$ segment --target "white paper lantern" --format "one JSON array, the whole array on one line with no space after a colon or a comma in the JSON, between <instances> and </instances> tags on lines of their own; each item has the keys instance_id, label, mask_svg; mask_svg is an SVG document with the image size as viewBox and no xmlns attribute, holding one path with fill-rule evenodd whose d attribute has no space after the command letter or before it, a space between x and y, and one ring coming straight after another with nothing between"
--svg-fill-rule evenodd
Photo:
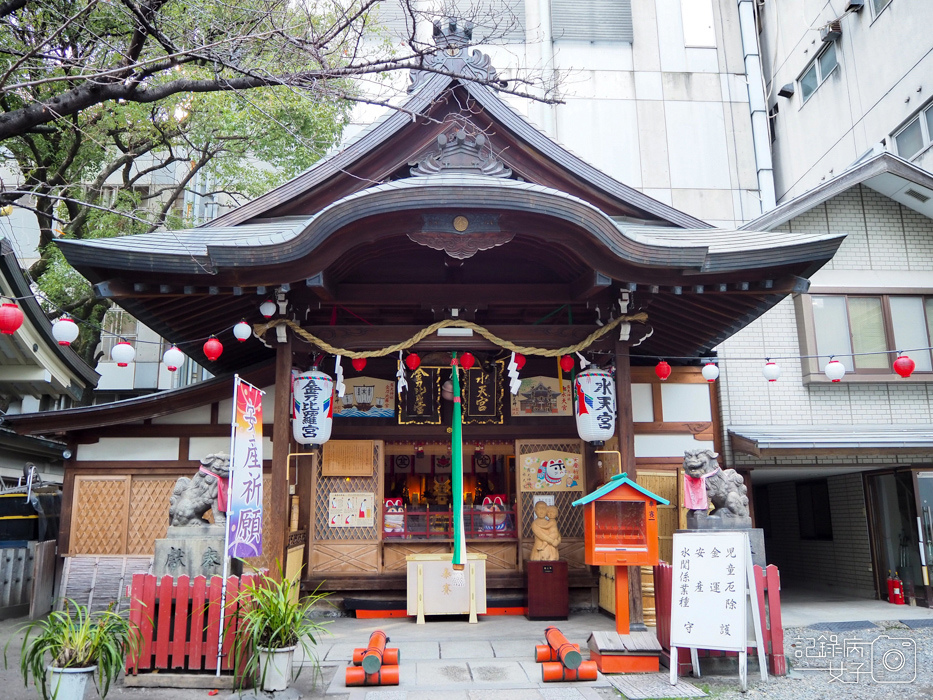
<instances>
[{"instance_id":1,"label":"white paper lantern","mask_svg":"<svg viewBox=\"0 0 933 700\"><path fill-rule=\"evenodd\" d=\"M185 359L185 355L174 345L163 354L163 361L170 372L175 372Z\"/></svg>"},{"instance_id":2,"label":"white paper lantern","mask_svg":"<svg viewBox=\"0 0 933 700\"><path fill-rule=\"evenodd\" d=\"M715 363L709 362L702 367L702 375L707 381L711 383L715 381L719 376L720 372L718 367Z\"/></svg>"},{"instance_id":3,"label":"white paper lantern","mask_svg":"<svg viewBox=\"0 0 933 700\"><path fill-rule=\"evenodd\" d=\"M70 317L63 315L52 325L52 332L53 336L59 345L68 346L79 336L79 329L77 325Z\"/></svg>"},{"instance_id":4,"label":"white paper lantern","mask_svg":"<svg viewBox=\"0 0 933 700\"><path fill-rule=\"evenodd\" d=\"M265 301L260 305L259 309L264 318L271 318L275 313L277 309L275 302L270 299Z\"/></svg>"},{"instance_id":5,"label":"white paper lantern","mask_svg":"<svg viewBox=\"0 0 933 700\"><path fill-rule=\"evenodd\" d=\"M616 395L615 382L611 374L607 371L590 365L576 377L575 383L576 403L576 423L579 436L586 442L604 442L613 436L616 423Z\"/></svg>"},{"instance_id":6,"label":"white paper lantern","mask_svg":"<svg viewBox=\"0 0 933 700\"><path fill-rule=\"evenodd\" d=\"M294 375L293 386L293 409L292 416L293 436L296 442L303 445L324 444L330 439L332 428L334 392L335 382L330 376L318 370L311 371Z\"/></svg>"},{"instance_id":7,"label":"white paper lantern","mask_svg":"<svg viewBox=\"0 0 933 700\"><path fill-rule=\"evenodd\" d=\"M252 329L249 324L242 320L233 327L233 334L238 341L243 342L250 338L252 334Z\"/></svg>"},{"instance_id":8,"label":"white paper lantern","mask_svg":"<svg viewBox=\"0 0 933 700\"><path fill-rule=\"evenodd\" d=\"M832 359L824 366L824 374L833 382L840 382L846 372L846 369L842 362Z\"/></svg>"},{"instance_id":9,"label":"white paper lantern","mask_svg":"<svg viewBox=\"0 0 933 700\"><path fill-rule=\"evenodd\" d=\"M125 367L135 359L135 349L128 341L121 341L112 347L111 354L111 358L116 362L119 367Z\"/></svg>"},{"instance_id":10,"label":"white paper lantern","mask_svg":"<svg viewBox=\"0 0 933 700\"><path fill-rule=\"evenodd\" d=\"M768 361L764 367L762 372L765 379L766 379L770 382L774 382L780 377L781 373L780 367L774 362Z\"/></svg>"}]
</instances>

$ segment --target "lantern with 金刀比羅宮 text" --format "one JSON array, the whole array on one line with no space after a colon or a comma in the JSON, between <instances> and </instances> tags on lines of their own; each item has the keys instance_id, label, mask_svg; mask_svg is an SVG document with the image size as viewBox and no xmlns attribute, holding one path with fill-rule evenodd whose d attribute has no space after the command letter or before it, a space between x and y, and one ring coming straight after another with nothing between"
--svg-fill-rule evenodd
<instances>
[{"instance_id":1,"label":"lantern with \u91d1\u5200\u6bd4\u7f85\u5bae text","mask_svg":"<svg viewBox=\"0 0 933 700\"><path fill-rule=\"evenodd\" d=\"M614 435L616 420L616 393L615 382L610 372L592 366L581 372L576 378L574 387L576 399L575 411L578 434L584 441L601 444Z\"/></svg>"},{"instance_id":2,"label":"lantern with \u91d1\u5200\u6bd4\u7f85\u5bae text","mask_svg":"<svg viewBox=\"0 0 933 700\"><path fill-rule=\"evenodd\" d=\"M293 404L292 420L294 440L301 445L324 444L330 439L333 417L334 379L317 369L294 375L292 396Z\"/></svg>"}]
</instances>

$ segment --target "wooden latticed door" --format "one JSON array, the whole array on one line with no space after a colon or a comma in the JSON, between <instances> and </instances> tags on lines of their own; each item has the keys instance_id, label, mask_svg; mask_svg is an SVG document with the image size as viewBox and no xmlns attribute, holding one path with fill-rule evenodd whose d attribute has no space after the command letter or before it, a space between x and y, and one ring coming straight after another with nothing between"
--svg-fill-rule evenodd
<instances>
[{"instance_id":1,"label":"wooden latticed door","mask_svg":"<svg viewBox=\"0 0 933 700\"><path fill-rule=\"evenodd\" d=\"M658 515L659 559L670 563L673 553L673 534L680 526L679 520L680 486L679 470L655 470L640 468L637 473L636 483L670 502L670 505L658 505ZM656 624L655 588L652 567L641 567L642 602L645 625L652 626ZM600 569L599 604L601 608L614 615L615 611L615 568L603 565Z\"/></svg>"}]
</instances>

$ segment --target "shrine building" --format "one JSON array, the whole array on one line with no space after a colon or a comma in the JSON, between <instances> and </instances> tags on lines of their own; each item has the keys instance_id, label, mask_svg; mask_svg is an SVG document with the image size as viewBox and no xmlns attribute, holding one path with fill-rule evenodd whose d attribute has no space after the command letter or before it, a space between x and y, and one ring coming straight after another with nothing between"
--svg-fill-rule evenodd
<instances>
[{"instance_id":1,"label":"shrine building","mask_svg":"<svg viewBox=\"0 0 933 700\"><path fill-rule=\"evenodd\" d=\"M191 387L104 405L7 417L16 432L66 441L73 456L66 462L59 552L69 566L89 556L124 574L153 556L153 541L166 535L168 498L178 477L192 475L207 454L229 451L234 374L264 390L264 550L258 564L286 561L310 589L321 583L341 596L398 595L405 589L407 556L451 551L451 405L443 386L451 377L451 353L470 353L476 361L463 375L464 514L467 551L485 555L487 597L522 589L536 500L555 505L574 599L593 602L601 587L599 571L585 564L583 513L570 505L621 472L672 503L659 508L660 558L671 561L671 533L681 525L677 474L685 449L719 449L721 436L715 393L700 369L717 345L792 293L807 291L809 276L833 257L843 235L718 229L647 196L596 170L538 131L489 86L450 76L497 77L483 54L461 46L453 36L431 72L414 73L408 101L297 178L198 228L96 240L58 240L66 259L107 297L209 368L216 378ZM292 376L315 367L335 378L338 355L346 389L333 399L333 433L323 447L294 441ZM602 446L581 440L575 421L573 384L582 360L612 373L618 410L611 420L614 436ZM224 349L215 362L204 361L200 347L214 334ZM508 366L515 350L526 359L513 385ZM254 335L238 343L231 329L245 319ZM654 369L662 358L675 367L663 383ZM650 571L645 574L645 612L650 616ZM609 584L600 596L602 607L613 610ZM258 307L268 299L275 307L267 320ZM426 335L423 330L443 320L449 324ZM400 368L408 389L397 391Z\"/></svg>"}]
</instances>

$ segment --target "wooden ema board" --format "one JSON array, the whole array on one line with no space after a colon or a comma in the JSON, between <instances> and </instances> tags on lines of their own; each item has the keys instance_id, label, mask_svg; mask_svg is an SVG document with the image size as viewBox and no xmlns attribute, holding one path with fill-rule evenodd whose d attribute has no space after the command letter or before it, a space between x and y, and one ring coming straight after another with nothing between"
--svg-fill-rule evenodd
<instances>
[{"instance_id":1,"label":"wooden ema board","mask_svg":"<svg viewBox=\"0 0 933 700\"><path fill-rule=\"evenodd\" d=\"M678 648L690 648L694 677L701 677L697 649L715 649L738 652L740 682L743 692L747 690L747 647L749 643L746 624L750 604L758 656L762 660L765 656L757 590L748 534L742 531L701 531L674 533L673 577L671 599L670 647L672 660L678 658ZM678 663L670 663L670 685L677 683ZM767 680L767 667L763 662L760 667L762 681Z\"/></svg>"},{"instance_id":2,"label":"wooden ema board","mask_svg":"<svg viewBox=\"0 0 933 700\"><path fill-rule=\"evenodd\" d=\"M609 673L658 672L660 668L660 657L662 649L655 635L649 632L634 632L624 635L612 632L594 631L588 639L591 660L595 661L600 672Z\"/></svg>"},{"instance_id":3,"label":"wooden ema board","mask_svg":"<svg viewBox=\"0 0 933 700\"><path fill-rule=\"evenodd\" d=\"M235 576L227 578L225 613L222 623L220 606L222 577L212 577L209 582L203 575L191 579L183 575L175 581L168 574L160 579L148 574L134 574L132 583L129 622L136 641L126 658L127 675L145 672L176 671L185 672L216 671L219 657L222 671L233 671L234 661L232 650L237 609L237 598L242 586L249 582L251 577L243 577L242 581ZM218 655L221 625L224 630L223 642Z\"/></svg>"}]
</instances>

